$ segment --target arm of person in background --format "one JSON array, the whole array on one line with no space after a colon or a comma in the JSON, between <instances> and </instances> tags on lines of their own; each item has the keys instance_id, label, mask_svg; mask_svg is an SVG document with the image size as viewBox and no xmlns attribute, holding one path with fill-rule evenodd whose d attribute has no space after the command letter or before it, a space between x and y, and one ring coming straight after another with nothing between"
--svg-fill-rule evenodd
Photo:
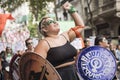
<instances>
[{"instance_id":1,"label":"arm of person in background","mask_svg":"<svg viewBox=\"0 0 120 80\"><path fill-rule=\"evenodd\" d=\"M75 40L73 39L80 36L80 34L81 30L82 31L84 27L84 23L82 18L81 17L76 11L74 7L68 2L67 1L64 5L63 3L63 8L67 10L68 10L68 11L73 19L75 23L76 26L67 32L68 37L70 41Z\"/></svg>"}]
</instances>

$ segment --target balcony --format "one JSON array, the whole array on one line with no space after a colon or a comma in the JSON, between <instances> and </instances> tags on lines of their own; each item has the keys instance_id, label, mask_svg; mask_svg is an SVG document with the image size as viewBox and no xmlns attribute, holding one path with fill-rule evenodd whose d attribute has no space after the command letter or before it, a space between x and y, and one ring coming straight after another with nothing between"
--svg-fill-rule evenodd
<instances>
[{"instance_id":1,"label":"balcony","mask_svg":"<svg viewBox=\"0 0 120 80\"><path fill-rule=\"evenodd\" d=\"M102 3L104 4L100 6L99 9L99 16L105 17L109 17L110 16L115 15L116 11L116 2L117 1L113 0L106 3Z\"/></svg>"},{"instance_id":2,"label":"balcony","mask_svg":"<svg viewBox=\"0 0 120 80\"><path fill-rule=\"evenodd\" d=\"M120 8L118 8L118 6L117 5L119 5L120 5L120 1L111 0L105 3L99 4L98 7L96 5L97 8L93 10L92 11L93 19L95 19L99 17L107 17L114 16L116 13L117 9L118 9L120 9ZM88 19L90 19L90 13L88 16ZM116 6L116 2L117 4Z\"/></svg>"}]
</instances>

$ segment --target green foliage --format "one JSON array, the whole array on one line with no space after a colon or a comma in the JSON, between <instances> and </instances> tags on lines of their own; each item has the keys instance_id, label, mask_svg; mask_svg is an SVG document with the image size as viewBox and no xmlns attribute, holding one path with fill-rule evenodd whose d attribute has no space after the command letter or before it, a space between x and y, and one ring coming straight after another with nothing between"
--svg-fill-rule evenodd
<instances>
[{"instance_id":1,"label":"green foliage","mask_svg":"<svg viewBox=\"0 0 120 80\"><path fill-rule=\"evenodd\" d=\"M31 11L34 16L36 20L36 21L40 18L38 16L40 15L38 14L45 13L47 2L52 2L55 0L0 0L0 4L1 8L2 8L6 11L12 12L13 11L20 6L22 5L20 4L23 4L25 2L29 2L30 11Z\"/></svg>"},{"instance_id":2,"label":"green foliage","mask_svg":"<svg viewBox=\"0 0 120 80\"><path fill-rule=\"evenodd\" d=\"M33 24L33 17L32 13L29 17L28 25L27 25L30 32L30 36L33 37L38 37L37 32L37 24Z\"/></svg>"},{"instance_id":3,"label":"green foliage","mask_svg":"<svg viewBox=\"0 0 120 80\"><path fill-rule=\"evenodd\" d=\"M38 15L42 12L43 12L44 9L45 11L46 2L41 2L45 0L30 0L29 3L30 10L32 13L33 15L34 13L34 16L37 22L38 18Z\"/></svg>"},{"instance_id":4,"label":"green foliage","mask_svg":"<svg viewBox=\"0 0 120 80\"><path fill-rule=\"evenodd\" d=\"M33 24L34 20L33 22L34 18L34 15L32 13L30 16L29 14L28 25L27 26L30 32L31 37L37 37L41 38L41 34L40 36L38 29L38 24L37 22L39 22L38 20L35 24L34 22ZM44 11L42 12L38 15L39 19L40 20L43 15L44 17L45 13Z\"/></svg>"},{"instance_id":5,"label":"green foliage","mask_svg":"<svg viewBox=\"0 0 120 80\"><path fill-rule=\"evenodd\" d=\"M47 2L52 2L55 0L0 0L0 4L1 8L2 8L6 11L12 12L13 11L23 4L24 2L28 2L29 3L29 7L30 11L32 14L29 19L30 19L28 22L28 26L27 24L29 31L30 29L30 33L31 37L38 37L37 32L38 34L38 27L37 29L38 24L37 23L33 24L34 17L36 21L39 21L41 18L42 17L45 15L46 15L47 9L46 10Z\"/></svg>"},{"instance_id":6,"label":"green foliage","mask_svg":"<svg viewBox=\"0 0 120 80\"><path fill-rule=\"evenodd\" d=\"M1 5L1 8L3 8L8 11L10 12L13 11L21 5L24 1L25 0L11 0L13 1L9 0L2 0L0 1Z\"/></svg>"},{"instance_id":7,"label":"green foliage","mask_svg":"<svg viewBox=\"0 0 120 80\"><path fill-rule=\"evenodd\" d=\"M28 24L28 28L30 31L30 36L33 37L38 37L37 32L37 27L36 29L37 24L31 24L31 22L29 26Z\"/></svg>"}]
</instances>

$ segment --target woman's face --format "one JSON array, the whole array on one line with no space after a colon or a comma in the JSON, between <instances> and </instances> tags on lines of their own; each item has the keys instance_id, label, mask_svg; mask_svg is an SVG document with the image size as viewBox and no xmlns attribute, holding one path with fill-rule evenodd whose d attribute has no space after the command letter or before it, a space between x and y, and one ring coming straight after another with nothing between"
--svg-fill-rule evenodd
<instances>
[{"instance_id":1,"label":"woman's face","mask_svg":"<svg viewBox=\"0 0 120 80\"><path fill-rule=\"evenodd\" d=\"M32 40L28 40L26 44L27 49L28 48L32 48L33 47L33 43Z\"/></svg>"},{"instance_id":2,"label":"woman's face","mask_svg":"<svg viewBox=\"0 0 120 80\"><path fill-rule=\"evenodd\" d=\"M101 44L99 45L106 48L109 47L108 40L105 38L103 38Z\"/></svg>"},{"instance_id":3,"label":"woman's face","mask_svg":"<svg viewBox=\"0 0 120 80\"><path fill-rule=\"evenodd\" d=\"M46 29L46 33L56 33L54 32L58 33L60 30L59 24L57 22L50 18L48 18L44 20L43 20L42 24L44 29L45 28Z\"/></svg>"},{"instance_id":4,"label":"woman's face","mask_svg":"<svg viewBox=\"0 0 120 80\"><path fill-rule=\"evenodd\" d=\"M8 47L6 50L7 53L12 53L12 49Z\"/></svg>"}]
</instances>

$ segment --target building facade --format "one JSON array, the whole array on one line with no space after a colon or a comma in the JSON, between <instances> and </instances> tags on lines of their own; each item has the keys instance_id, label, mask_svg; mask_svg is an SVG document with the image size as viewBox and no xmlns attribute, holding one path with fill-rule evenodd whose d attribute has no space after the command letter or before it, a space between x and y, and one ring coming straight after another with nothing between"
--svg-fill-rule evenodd
<instances>
[{"instance_id":1,"label":"building facade","mask_svg":"<svg viewBox=\"0 0 120 80\"><path fill-rule=\"evenodd\" d=\"M68 22L73 20L69 13L66 11L67 15L67 20L63 13L65 12L62 7L62 5L66 0L60 0L56 0L55 4L56 8L55 7L56 17L58 21L67 21L68 21ZM84 0L83 1L81 0L67 0L68 1L73 5L74 5L74 6L76 9L79 15L80 14L81 16L84 20L85 22L86 20L85 17L86 19L84 12L85 14L84 9L84 3L83 5L84 1L83 3ZM83 36L84 38L84 30L82 34ZM72 25L71 27L73 27Z\"/></svg>"},{"instance_id":2,"label":"building facade","mask_svg":"<svg viewBox=\"0 0 120 80\"><path fill-rule=\"evenodd\" d=\"M120 34L120 0L86 0L88 1L84 0L84 4L85 3L88 5L83 8L85 9L87 14L86 17L87 15L87 20L92 22L94 24L91 26L94 26L96 31L96 35L103 34L107 35L111 37L118 37Z\"/></svg>"},{"instance_id":3,"label":"building facade","mask_svg":"<svg viewBox=\"0 0 120 80\"><path fill-rule=\"evenodd\" d=\"M58 19L59 20L63 20L61 21L65 20L63 21L72 20L72 18L71 18L69 13L68 15L68 12L64 10L63 11L62 4L66 3L65 2L65 1L69 1L70 3L74 5L74 7L78 10L76 11L80 14L82 13L81 10L82 6L80 4L80 0L56 0L56 4L55 2L56 7L57 8L55 8ZM66 16L67 18L68 19L65 18ZM65 14L64 15L64 13L65 13ZM82 16L83 15L81 15L81 16Z\"/></svg>"},{"instance_id":4,"label":"building facade","mask_svg":"<svg viewBox=\"0 0 120 80\"><path fill-rule=\"evenodd\" d=\"M85 29L84 33L84 37L86 37L102 34L112 37L118 37L120 34L120 0L69 0L75 7L78 11L78 12L83 18L86 26L88 26L91 28ZM58 20L64 20L64 18L63 11L61 7L57 8L56 11L58 16ZM56 0L56 4L60 6L61 2L65 0ZM70 15L68 16L68 20L71 20L71 17L69 17Z\"/></svg>"}]
</instances>

